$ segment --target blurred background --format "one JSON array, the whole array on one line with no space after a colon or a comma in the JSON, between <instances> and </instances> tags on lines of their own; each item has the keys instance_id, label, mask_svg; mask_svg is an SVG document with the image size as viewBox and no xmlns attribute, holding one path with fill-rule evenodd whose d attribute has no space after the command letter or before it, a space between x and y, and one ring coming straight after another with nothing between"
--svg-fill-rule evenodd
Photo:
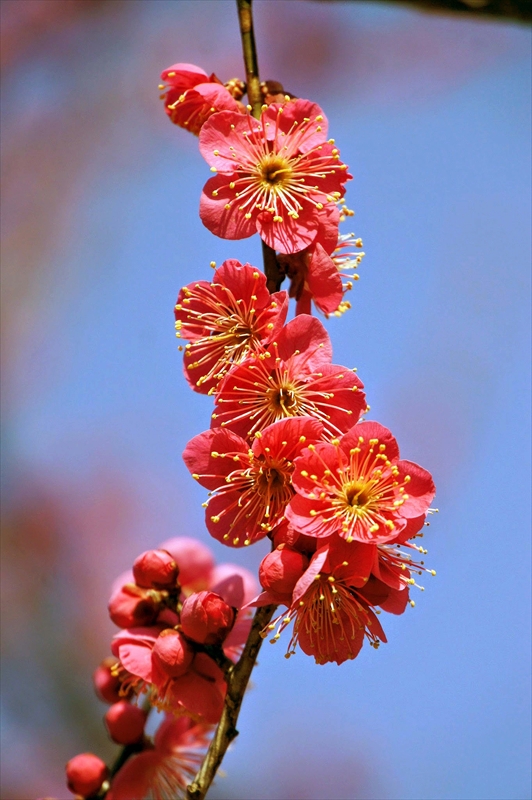
<instances>
[{"instance_id":1,"label":"blurred background","mask_svg":"<svg viewBox=\"0 0 532 800\"><path fill-rule=\"evenodd\" d=\"M530 29L515 23L426 14L395 4L256 0L255 21L261 75L323 105L342 155L354 175L346 199L357 215L344 225L363 238L366 255L347 316L327 322L337 362L358 367L371 405L371 416L394 430L406 458L420 462L435 474L439 512L423 540L437 574L403 617L383 619L390 643L376 651L367 646L355 662L319 667L302 654L285 661L286 641L264 646L240 720L238 738L209 797L230 800L421 800L530 798L530 572L529 505ZM208 262L233 257L260 264L259 238L232 243L215 239L200 223L197 202L209 173L192 136L169 123L158 97L159 72L176 61L194 62L224 80L244 74L233 0L4 0L2 61L3 239L2 301L3 799L67 798L63 763L79 751L92 750L110 759L115 751L100 723L105 708L92 694L91 675L115 632L105 613L110 583L142 551L173 535L193 535L212 545L218 560L239 562L255 570L268 545L263 542L245 551L227 550L209 538L203 524L203 490L191 480L180 456L189 437L208 427L212 400L191 393L185 384L173 329L173 305L181 284L212 275Z\"/></svg>"}]
</instances>

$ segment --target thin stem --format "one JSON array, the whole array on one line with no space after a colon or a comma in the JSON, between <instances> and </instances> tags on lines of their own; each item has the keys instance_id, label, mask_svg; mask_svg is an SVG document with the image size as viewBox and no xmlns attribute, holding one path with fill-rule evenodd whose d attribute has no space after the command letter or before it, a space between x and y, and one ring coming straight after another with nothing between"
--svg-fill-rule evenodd
<instances>
[{"instance_id":1,"label":"thin stem","mask_svg":"<svg viewBox=\"0 0 532 800\"><path fill-rule=\"evenodd\" d=\"M260 120L263 100L260 84L258 63L253 24L252 7L252 0L237 0L237 5L245 68L248 100L254 117ZM279 290L284 277L279 267L275 251L263 242L262 243L264 270L267 278L267 287L271 294Z\"/></svg>"},{"instance_id":2,"label":"thin stem","mask_svg":"<svg viewBox=\"0 0 532 800\"><path fill-rule=\"evenodd\" d=\"M230 671L228 677L228 685L225 703L221 718L203 763L194 780L187 788L187 800L203 800L212 782L230 744L238 734L236 727L243 698L263 640L261 632L270 621L276 609L276 605L269 605L258 609L253 620L252 627L241 658Z\"/></svg>"},{"instance_id":3,"label":"thin stem","mask_svg":"<svg viewBox=\"0 0 532 800\"><path fill-rule=\"evenodd\" d=\"M255 118L260 119L263 100L260 86L258 62L254 35L252 11L252 0L237 0L237 6L245 67L246 71L247 94L249 103L252 107L252 114Z\"/></svg>"}]
</instances>

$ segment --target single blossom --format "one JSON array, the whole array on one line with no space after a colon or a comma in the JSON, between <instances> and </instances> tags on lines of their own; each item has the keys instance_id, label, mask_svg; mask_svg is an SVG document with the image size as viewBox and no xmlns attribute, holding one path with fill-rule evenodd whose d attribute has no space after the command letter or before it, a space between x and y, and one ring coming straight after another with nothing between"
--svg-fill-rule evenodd
<instances>
[{"instance_id":1,"label":"single blossom","mask_svg":"<svg viewBox=\"0 0 532 800\"><path fill-rule=\"evenodd\" d=\"M286 511L287 518L298 531L320 538L338 533L349 542L356 541L375 543L391 542L401 535L406 540L419 530L435 494L435 487L430 473L415 463L400 459L397 442L388 429L376 422L360 422L340 438L328 443L311 444L296 460L292 484L297 492Z\"/></svg>"},{"instance_id":2,"label":"single blossom","mask_svg":"<svg viewBox=\"0 0 532 800\"><path fill-rule=\"evenodd\" d=\"M228 110L212 116L203 126L200 136L200 151L216 176L210 179L204 187L200 205L200 216L205 226L216 235L228 239L246 238L257 232L269 246L283 253L294 253L307 247L316 239L321 220L328 206L336 203L345 193L344 183L350 178L332 139L327 140L327 121L320 107L308 100L296 99L283 104L273 103L263 110L260 121Z\"/></svg>"},{"instance_id":3,"label":"single blossom","mask_svg":"<svg viewBox=\"0 0 532 800\"><path fill-rule=\"evenodd\" d=\"M266 287L266 276L250 264L241 265L237 260L227 260L215 271L212 283L205 281L196 282L182 288L175 307L176 335L188 341L185 347L184 369L186 378L194 390L203 393L211 393L233 365L241 362L249 352L258 352L277 336L284 323L288 308L288 296L286 292L280 292L270 295Z\"/></svg>"},{"instance_id":4,"label":"single blossom","mask_svg":"<svg viewBox=\"0 0 532 800\"><path fill-rule=\"evenodd\" d=\"M237 113L242 113L246 110L235 98L231 92L213 73L209 76L200 68L194 65L182 63L178 63L161 72L161 80L165 82L158 87L162 90L161 98L164 102L165 111L173 123L188 130L193 134L198 135L203 125L212 114L222 111L231 111ZM229 84L233 92L237 87L237 81L233 81Z\"/></svg>"},{"instance_id":5,"label":"single blossom","mask_svg":"<svg viewBox=\"0 0 532 800\"><path fill-rule=\"evenodd\" d=\"M152 800L184 800L186 796L186 787L193 779L202 762L209 743L213 728L205 724L197 724L190 717L184 716L176 718L168 714L154 735L154 749L145 751L128 759L113 779L111 787L106 796L107 800L145 800L148 796Z\"/></svg>"},{"instance_id":6,"label":"single blossom","mask_svg":"<svg viewBox=\"0 0 532 800\"><path fill-rule=\"evenodd\" d=\"M354 542L350 544L334 535L313 555L308 568L295 586L288 611L270 624L264 634L278 626L278 630L271 641L276 642L290 622L295 622L286 657L294 654L297 644L306 654L314 656L316 663L321 664L332 662L339 664L356 657L366 638L375 649L382 642L386 642L386 637L374 609L390 598L391 593L402 594L408 599L408 591L395 590L385 586L379 591L380 582L370 572L375 559L376 546ZM271 602L267 595L257 601L256 605ZM402 613L406 604L393 613Z\"/></svg>"},{"instance_id":7,"label":"single blossom","mask_svg":"<svg viewBox=\"0 0 532 800\"><path fill-rule=\"evenodd\" d=\"M348 210L342 207L342 214L336 206L332 206L320 227L315 241L306 249L298 253L279 256L279 263L290 281L289 296L296 299L296 314L311 314L312 301L317 309L327 317L332 315L340 316L352 305L343 298L360 276L356 271L365 254L361 252L362 240L352 233L346 234L338 234L338 222L343 219Z\"/></svg>"},{"instance_id":8,"label":"single blossom","mask_svg":"<svg viewBox=\"0 0 532 800\"><path fill-rule=\"evenodd\" d=\"M289 322L282 330L275 342L271 343L263 353L250 355L242 364L232 369L219 387L211 426L228 428L243 437L249 437L280 419L302 416L314 417L323 423L325 435L332 437L349 430L366 409L366 401L362 383L351 369L331 364L332 350L329 336L321 323L310 315L302 315Z\"/></svg>"},{"instance_id":9,"label":"single blossom","mask_svg":"<svg viewBox=\"0 0 532 800\"><path fill-rule=\"evenodd\" d=\"M196 480L213 493L206 506L206 525L212 536L223 543L236 547L247 545L264 537L282 520L287 505L294 493L291 483L294 459L308 443L316 442L323 435L323 425L317 420L306 416L281 420L256 433L251 449L244 439L228 430L218 429L206 431L196 436L187 444L183 456L186 465Z\"/></svg>"}]
</instances>

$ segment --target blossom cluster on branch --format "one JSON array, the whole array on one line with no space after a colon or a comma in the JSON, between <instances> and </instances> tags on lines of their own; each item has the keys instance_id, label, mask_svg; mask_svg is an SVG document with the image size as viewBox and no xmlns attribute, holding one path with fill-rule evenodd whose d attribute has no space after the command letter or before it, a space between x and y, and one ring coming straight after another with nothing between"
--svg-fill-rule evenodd
<instances>
[{"instance_id":1,"label":"blossom cluster on branch","mask_svg":"<svg viewBox=\"0 0 532 800\"><path fill-rule=\"evenodd\" d=\"M379 618L382 611L400 615L411 604L410 589L427 569L423 560L426 550L418 543L435 494L433 479L426 469L401 457L395 436L383 424L365 419L369 409L362 381L352 367L334 363L331 340L322 322L310 314L313 306L325 316L340 315L351 306L345 298L362 257L360 238L339 232L339 225L354 213L344 205L345 185L351 177L329 132L324 111L311 101L294 97L273 81L262 85L263 106L259 119L241 101L247 86L236 78L225 84L192 64L177 64L162 72L162 98L170 121L199 136L199 149L213 173L201 193L199 212L204 226L224 239L243 239L259 233L275 271L267 275L253 265L228 258L212 275L181 287L174 310L185 376L191 390L214 397L210 428L192 437L182 456L193 478L209 492L204 504L206 529L218 542L237 549L269 537L271 550L258 567L259 586L251 572L230 564L216 566L206 546L180 536L138 556L131 570L116 581L109 604L110 619L120 628L111 645L113 656L100 664L94 677L97 694L110 705L104 720L111 738L125 748L112 772L93 754L77 755L67 766L68 786L81 798L106 797L110 800L203 796L191 781L219 722L210 750L221 761L220 741L235 735L225 717L235 708L234 680L242 659L250 658L253 609L268 606L272 612L257 634L278 642L288 625L286 656L299 649L320 664L355 659L366 639L375 648L387 639ZM155 708L165 716L153 740L144 733L149 709ZM287 322L291 297L295 300L295 316ZM279 289L285 277L290 290Z\"/></svg>"}]
</instances>

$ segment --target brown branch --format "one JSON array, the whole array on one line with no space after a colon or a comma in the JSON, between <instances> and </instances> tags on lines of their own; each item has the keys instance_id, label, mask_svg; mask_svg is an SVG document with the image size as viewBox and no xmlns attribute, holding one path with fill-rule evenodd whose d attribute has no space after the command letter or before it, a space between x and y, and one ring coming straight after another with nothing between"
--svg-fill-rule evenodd
<instances>
[{"instance_id":1,"label":"brown branch","mask_svg":"<svg viewBox=\"0 0 532 800\"><path fill-rule=\"evenodd\" d=\"M252 0L237 0L238 15L246 74L247 94L252 114L255 118L260 119L263 102L263 97L260 86L258 63L253 26L252 7ZM267 279L267 285L270 293L278 291L284 278L284 276L279 268L275 251L263 242L262 243L264 269Z\"/></svg>"},{"instance_id":2,"label":"brown branch","mask_svg":"<svg viewBox=\"0 0 532 800\"><path fill-rule=\"evenodd\" d=\"M532 0L386 0L384 1L394 5L409 6L419 11L440 14L450 13L457 14L463 18L480 18L508 22L513 21L528 22L532 21ZM317 0L321 2L333 2L336 0Z\"/></svg>"},{"instance_id":3,"label":"brown branch","mask_svg":"<svg viewBox=\"0 0 532 800\"><path fill-rule=\"evenodd\" d=\"M264 627L268 625L276 609L275 604L259 608L255 615L250 633L240 660L229 672L227 693L221 719L219 723L203 763L194 780L187 788L187 800L203 800L212 782L230 744L238 734L236 727L243 698L263 640L261 633Z\"/></svg>"}]
</instances>

